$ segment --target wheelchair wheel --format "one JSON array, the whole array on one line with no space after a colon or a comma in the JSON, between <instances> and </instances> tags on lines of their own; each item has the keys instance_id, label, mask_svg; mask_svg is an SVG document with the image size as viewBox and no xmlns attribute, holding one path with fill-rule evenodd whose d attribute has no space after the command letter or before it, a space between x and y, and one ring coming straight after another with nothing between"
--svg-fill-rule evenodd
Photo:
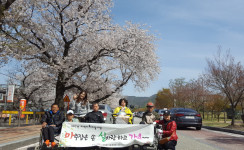
<instances>
[{"instance_id":1,"label":"wheelchair wheel","mask_svg":"<svg viewBox=\"0 0 244 150\"><path fill-rule=\"evenodd\" d=\"M44 141L42 132L43 130L42 128L40 131L40 134L38 146L35 147L35 150L44 150L43 145Z\"/></svg>"},{"instance_id":2,"label":"wheelchair wheel","mask_svg":"<svg viewBox=\"0 0 244 150\"><path fill-rule=\"evenodd\" d=\"M40 145L36 146L34 150L41 150L40 146L38 146Z\"/></svg>"}]
</instances>

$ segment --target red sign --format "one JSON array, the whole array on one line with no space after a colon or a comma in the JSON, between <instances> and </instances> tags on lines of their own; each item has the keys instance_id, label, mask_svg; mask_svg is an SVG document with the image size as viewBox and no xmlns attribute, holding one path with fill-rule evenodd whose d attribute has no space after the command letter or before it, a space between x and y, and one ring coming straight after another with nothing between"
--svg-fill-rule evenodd
<instances>
[{"instance_id":1,"label":"red sign","mask_svg":"<svg viewBox=\"0 0 244 150\"><path fill-rule=\"evenodd\" d=\"M20 102L20 107L21 111L26 111L26 99L21 99ZM22 118L24 118L26 116L22 114L21 117Z\"/></svg>"},{"instance_id":2,"label":"red sign","mask_svg":"<svg viewBox=\"0 0 244 150\"><path fill-rule=\"evenodd\" d=\"M68 96L66 95L64 98L64 102L70 102L70 100Z\"/></svg>"}]
</instances>

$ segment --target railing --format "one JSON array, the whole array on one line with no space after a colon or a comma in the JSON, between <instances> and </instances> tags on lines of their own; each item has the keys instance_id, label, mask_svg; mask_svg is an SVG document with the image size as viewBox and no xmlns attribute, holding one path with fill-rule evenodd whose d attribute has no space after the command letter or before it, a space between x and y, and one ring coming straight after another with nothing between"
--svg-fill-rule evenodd
<instances>
[{"instance_id":1,"label":"railing","mask_svg":"<svg viewBox=\"0 0 244 150\"><path fill-rule=\"evenodd\" d=\"M1 118L4 118L6 122L7 119L9 119L9 121L8 125L11 126L11 123L15 114L16 116L17 114L17 117L15 116L15 119L18 119L18 124L16 125L20 126L21 122L23 122L23 120L25 120L25 124L29 124L30 119L30 117L33 118L33 122L31 124L33 124L39 123L41 118L41 115L45 113L46 112L41 112L25 111L7 111L3 110L5 111L0 112L1 114ZM3 115L4 113L5 115L5 116Z\"/></svg>"}]
</instances>

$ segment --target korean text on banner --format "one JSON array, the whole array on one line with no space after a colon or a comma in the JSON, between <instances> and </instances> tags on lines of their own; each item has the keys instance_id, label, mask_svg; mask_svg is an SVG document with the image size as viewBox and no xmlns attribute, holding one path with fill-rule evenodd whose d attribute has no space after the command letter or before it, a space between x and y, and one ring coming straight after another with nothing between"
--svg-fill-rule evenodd
<instances>
[{"instance_id":1,"label":"korean text on banner","mask_svg":"<svg viewBox=\"0 0 244 150\"><path fill-rule=\"evenodd\" d=\"M14 94L15 85L8 85L8 89L7 102L13 102Z\"/></svg>"},{"instance_id":2,"label":"korean text on banner","mask_svg":"<svg viewBox=\"0 0 244 150\"><path fill-rule=\"evenodd\" d=\"M88 123L87 123L64 122L62 128L60 139L59 147L90 147L94 146L105 147L111 147L115 148L124 147L130 146L136 144L140 145L149 144L149 145L153 144L154 134L154 126L152 125L138 124L132 124L134 125L128 124L108 124Z\"/></svg>"}]
</instances>

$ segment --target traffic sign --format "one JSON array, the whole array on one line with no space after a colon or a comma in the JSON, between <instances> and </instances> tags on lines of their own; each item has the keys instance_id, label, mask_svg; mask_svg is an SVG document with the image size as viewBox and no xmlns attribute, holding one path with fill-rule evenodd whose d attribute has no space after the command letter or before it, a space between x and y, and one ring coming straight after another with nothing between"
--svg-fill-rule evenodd
<instances>
[{"instance_id":1,"label":"traffic sign","mask_svg":"<svg viewBox=\"0 0 244 150\"><path fill-rule=\"evenodd\" d=\"M64 98L64 102L70 102L70 100L68 96L66 95Z\"/></svg>"}]
</instances>

